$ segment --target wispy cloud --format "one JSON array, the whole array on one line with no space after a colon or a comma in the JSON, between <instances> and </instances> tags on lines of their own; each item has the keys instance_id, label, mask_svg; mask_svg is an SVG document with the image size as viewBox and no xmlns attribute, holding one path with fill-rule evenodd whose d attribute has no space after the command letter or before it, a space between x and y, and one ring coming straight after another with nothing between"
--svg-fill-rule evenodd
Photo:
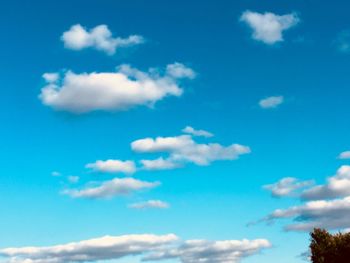
<instances>
[{"instance_id":1,"label":"wispy cloud","mask_svg":"<svg viewBox=\"0 0 350 263\"><path fill-rule=\"evenodd\" d=\"M159 200L147 200L149 201L134 203L129 205L128 207L134 209L141 209L139 210L146 209L164 209L169 208L169 204L163 201Z\"/></svg>"},{"instance_id":2,"label":"wispy cloud","mask_svg":"<svg viewBox=\"0 0 350 263\"><path fill-rule=\"evenodd\" d=\"M67 189L61 192L63 194L68 195L74 198L87 198L91 199L112 198L118 196L128 195L134 192L154 188L160 185L160 182L151 182L143 181L132 178L114 178L114 179L93 185L89 184L82 189Z\"/></svg>"},{"instance_id":3,"label":"wispy cloud","mask_svg":"<svg viewBox=\"0 0 350 263\"><path fill-rule=\"evenodd\" d=\"M184 133L190 134L196 136L200 136L210 138L208 137L212 137L215 136L211 133L207 131L203 130L197 130L190 126L186 126L182 131Z\"/></svg>"},{"instance_id":4,"label":"wispy cloud","mask_svg":"<svg viewBox=\"0 0 350 263\"><path fill-rule=\"evenodd\" d=\"M259 101L259 106L264 109L275 108L282 104L284 101L284 97L282 96L272 96L263 99Z\"/></svg>"}]
</instances>

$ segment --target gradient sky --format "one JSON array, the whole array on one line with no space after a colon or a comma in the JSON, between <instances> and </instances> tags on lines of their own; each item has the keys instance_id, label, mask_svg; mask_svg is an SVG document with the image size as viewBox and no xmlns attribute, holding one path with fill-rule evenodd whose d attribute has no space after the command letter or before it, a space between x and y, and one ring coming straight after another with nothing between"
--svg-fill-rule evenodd
<instances>
[{"instance_id":1,"label":"gradient sky","mask_svg":"<svg viewBox=\"0 0 350 263\"><path fill-rule=\"evenodd\" d=\"M323 2L311 0L277 1L269 0L163 1L119 0L79 1L24 1L2 1L0 5L0 25L2 38L0 45L1 90L0 103L0 157L2 161L0 168L0 248L32 246L48 246L110 235L114 236L149 233L160 235L173 233L185 240L196 239L216 240L267 239L273 246L241 261L248 263L281 263L304 262L299 255L307 251L309 239L307 231L285 231L284 227L294 219L277 220L273 225L262 222L248 227L248 223L258 221L277 209L287 209L293 205L300 206L308 202L299 198L301 189L276 198L262 186L275 183L283 178L294 177L302 182L311 180L324 185L327 177L333 176L340 167L350 165L350 156L337 157L343 152L350 150L350 98L350 22L348 12L350 5L343 1ZM64 106L56 107L40 100L41 89L47 85L42 77L44 73L57 72L63 76L70 70L77 74L96 72L115 72L116 67L125 64L145 73L153 67L163 75L165 66L180 62L181 70L192 70L192 75L182 79L166 77L183 90L183 94L178 96L169 95L156 100L153 105L134 105L130 107L73 112ZM251 152L231 161L217 156L204 166L180 156L182 168L151 171L143 170L139 160L168 156L162 153L139 153L131 149L131 142L145 138L180 136L186 126L212 133L214 137L192 136L197 143L217 143L223 146L238 144L249 147ZM88 47L75 50L66 45L60 36L78 23L87 31L101 24L108 26L114 37L142 36L142 43L117 48L114 54L96 48L94 42ZM66 193L67 189L82 189L116 177L162 183L157 187L110 198L75 198ZM138 170L133 174L98 172L85 167L89 163L107 159L135 161ZM242 16L246 11L263 18L267 13L274 14L276 20L266 22L269 31L257 37L252 34L262 23L253 28ZM168 209L131 209L128 205L149 200L160 200L169 204ZM290 15L295 21L289 28L279 29L274 27L282 15ZM278 104L259 105L262 99L277 97L283 100ZM139 256L112 260L112 262L140 262ZM266 35L280 32L283 38L266 41ZM328 229L341 230L350 226L338 225ZM341 198L350 194L345 191L332 197ZM69 176L79 177L79 182L69 182ZM80 95L74 97L73 104L80 103Z\"/></svg>"}]
</instances>

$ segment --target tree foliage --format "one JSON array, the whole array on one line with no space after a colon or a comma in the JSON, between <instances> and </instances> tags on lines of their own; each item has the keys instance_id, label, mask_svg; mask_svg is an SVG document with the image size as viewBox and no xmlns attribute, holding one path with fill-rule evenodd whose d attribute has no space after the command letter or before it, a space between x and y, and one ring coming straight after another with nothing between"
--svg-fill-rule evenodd
<instances>
[{"instance_id":1,"label":"tree foliage","mask_svg":"<svg viewBox=\"0 0 350 263\"><path fill-rule=\"evenodd\" d=\"M314 263L350 263L350 233L343 233L331 234L327 231L323 229L314 229L311 234L311 242L310 246L311 252L311 261Z\"/></svg>"}]
</instances>

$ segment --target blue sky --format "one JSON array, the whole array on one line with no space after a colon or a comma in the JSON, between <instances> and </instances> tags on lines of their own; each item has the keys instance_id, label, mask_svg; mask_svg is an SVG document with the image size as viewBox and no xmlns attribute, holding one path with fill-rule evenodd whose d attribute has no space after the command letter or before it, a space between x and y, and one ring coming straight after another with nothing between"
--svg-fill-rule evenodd
<instances>
[{"instance_id":1,"label":"blue sky","mask_svg":"<svg viewBox=\"0 0 350 263\"><path fill-rule=\"evenodd\" d=\"M316 226L334 230L344 230L350 227L344 218L350 216L350 139L349 135L350 29L348 21L348 4L341 2L252 0L232 1L110 1L38 1L5 1L0 4L0 25L3 38L0 44L1 89L0 106L0 156L2 160L0 188L0 253L4 262L57 263L75 261L63 253L55 258L47 258L46 252L21 254L20 249L27 246L43 247L98 238L109 235L117 239L124 234L130 242L130 234L149 234L161 243L161 247L155 247L146 242L138 252L122 251L123 257L116 256L107 249L100 251L104 258L91 257L91 262L108 259L112 262L137 262L161 249L161 259L170 258L168 245L173 247L172 258L165 262L197 263L200 258L185 249L194 240L200 239L219 250L204 262L281 262L305 262L298 256L307 250L309 229ZM235 247L232 241L248 239L242 246L255 246L254 240L263 239L248 255ZM165 242L158 239L172 233L179 238ZM15 255L9 255L7 248L17 248ZM219 247L225 244L231 248L224 253ZM153 161L151 169L142 160ZM234 252L241 253L236 259L231 257ZM282 213L273 213L280 208ZM334 208L333 216L328 212Z\"/></svg>"}]
</instances>

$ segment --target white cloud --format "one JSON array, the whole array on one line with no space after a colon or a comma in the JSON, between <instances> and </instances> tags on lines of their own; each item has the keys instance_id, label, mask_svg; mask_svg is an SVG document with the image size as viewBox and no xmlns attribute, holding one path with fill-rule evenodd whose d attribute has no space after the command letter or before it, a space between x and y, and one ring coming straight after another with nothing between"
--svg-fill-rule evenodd
<instances>
[{"instance_id":1,"label":"white cloud","mask_svg":"<svg viewBox=\"0 0 350 263\"><path fill-rule=\"evenodd\" d=\"M345 165L340 167L335 175L327 179L327 183L323 185L319 185L306 190L303 192L301 197L304 199L311 199L311 200L332 198L350 196L350 166Z\"/></svg>"},{"instance_id":2,"label":"white cloud","mask_svg":"<svg viewBox=\"0 0 350 263\"><path fill-rule=\"evenodd\" d=\"M271 214L263 220L270 222L277 219L286 218L293 218L296 223L290 224L285 227L286 230L301 231L309 231L316 227L318 228L335 229L344 229L350 227L350 197L344 197L346 198L327 201L325 200L311 201L299 206L295 206L284 210L280 209L276 210Z\"/></svg>"},{"instance_id":3,"label":"white cloud","mask_svg":"<svg viewBox=\"0 0 350 263\"><path fill-rule=\"evenodd\" d=\"M183 78L187 78L191 79L195 78L196 74L192 69L185 66L181 63L175 62L175 63L167 65L167 66L166 70L168 75L173 77L174 78L179 79Z\"/></svg>"},{"instance_id":4,"label":"white cloud","mask_svg":"<svg viewBox=\"0 0 350 263\"><path fill-rule=\"evenodd\" d=\"M263 188L270 191L273 197L281 197L288 196L292 195L295 191L299 189L304 188L313 184L313 181L299 181L298 179L291 177L285 177L287 178L283 178L279 181L273 184L263 186Z\"/></svg>"},{"instance_id":5,"label":"white cloud","mask_svg":"<svg viewBox=\"0 0 350 263\"><path fill-rule=\"evenodd\" d=\"M142 235L107 236L93 239L53 246L39 247L30 247L10 248L0 249L0 255L9 258L10 262L23 263L55 263L78 262L95 262L105 260L114 260L129 256L134 256L141 255L148 252L160 249L178 239L175 234L161 235L146 234Z\"/></svg>"},{"instance_id":6,"label":"white cloud","mask_svg":"<svg viewBox=\"0 0 350 263\"><path fill-rule=\"evenodd\" d=\"M68 176L67 178L70 183L75 183L79 182L80 179L79 176Z\"/></svg>"},{"instance_id":7,"label":"white cloud","mask_svg":"<svg viewBox=\"0 0 350 263\"><path fill-rule=\"evenodd\" d=\"M44 73L42 76L45 81L49 83L54 82L56 82L59 78L59 74L57 73Z\"/></svg>"},{"instance_id":8,"label":"white cloud","mask_svg":"<svg viewBox=\"0 0 350 263\"><path fill-rule=\"evenodd\" d=\"M196 240L188 240L181 245L175 248L162 251L156 252L146 257L145 260L152 260L150 261L178 258L183 263L238 263L244 258L259 253L263 249L271 247L270 241L263 239L249 240L245 239L243 240L230 240L218 241Z\"/></svg>"},{"instance_id":9,"label":"white cloud","mask_svg":"<svg viewBox=\"0 0 350 263\"><path fill-rule=\"evenodd\" d=\"M338 157L338 159L350 159L350 151L345 151L341 153L340 153Z\"/></svg>"},{"instance_id":10,"label":"white cloud","mask_svg":"<svg viewBox=\"0 0 350 263\"><path fill-rule=\"evenodd\" d=\"M76 113L85 113L98 110L111 111L120 111L129 109L138 106L147 106L151 107L157 102L169 96L181 96L183 92L179 85L179 77L175 77L167 73L160 75L154 68L147 72L143 72L133 68L128 65L121 65L116 72L97 72L77 74L71 71L66 72L63 76L53 81L55 79L46 77L47 85L41 91L39 97L43 104L58 110Z\"/></svg>"},{"instance_id":11,"label":"white cloud","mask_svg":"<svg viewBox=\"0 0 350 263\"><path fill-rule=\"evenodd\" d=\"M272 97L268 97L259 101L259 105L260 107L265 109L270 108L275 108L282 104L284 101L284 97L282 96L270 96Z\"/></svg>"},{"instance_id":12,"label":"white cloud","mask_svg":"<svg viewBox=\"0 0 350 263\"><path fill-rule=\"evenodd\" d=\"M136 203L129 205L129 208L138 209L147 209L151 208L160 209L164 209L169 208L169 204L163 201L159 200L147 200L149 201Z\"/></svg>"},{"instance_id":13,"label":"white cloud","mask_svg":"<svg viewBox=\"0 0 350 263\"><path fill-rule=\"evenodd\" d=\"M164 159L163 157L159 157L159 158L152 160L143 160L139 161L143 164L142 168L146 170L165 170L179 168L181 167L181 164L180 164L168 159Z\"/></svg>"},{"instance_id":14,"label":"white cloud","mask_svg":"<svg viewBox=\"0 0 350 263\"><path fill-rule=\"evenodd\" d=\"M85 166L87 168L93 169L95 171L109 173L120 173L131 174L135 172L136 171L136 167L134 161L130 161L130 160L125 161L109 159L109 160L102 161L104 160L98 160L94 163L90 163Z\"/></svg>"},{"instance_id":15,"label":"white cloud","mask_svg":"<svg viewBox=\"0 0 350 263\"><path fill-rule=\"evenodd\" d=\"M258 41L261 41L266 44L271 45L283 41L283 32L289 29L298 24L300 20L296 14L294 13L283 15L278 15L270 12L260 13L254 12L247 10L241 16L240 20L246 23L253 31L252 38Z\"/></svg>"},{"instance_id":16,"label":"white cloud","mask_svg":"<svg viewBox=\"0 0 350 263\"><path fill-rule=\"evenodd\" d=\"M70 262L74 263L85 262L97 262L109 260L116 260L130 256L142 256L141 261L155 261L175 258L180 260L183 263L238 263L242 259L259 253L264 249L271 247L271 243L266 239L209 241L205 240L195 240L179 241L178 237L174 234L160 235L149 234L137 235L133 235L113 236L109 236L52 246L38 247L17 247L0 249L0 256L7 258L12 263L63 263Z\"/></svg>"},{"instance_id":17,"label":"white cloud","mask_svg":"<svg viewBox=\"0 0 350 263\"><path fill-rule=\"evenodd\" d=\"M169 160L180 163L187 162L192 162L198 165L207 165L214 161L221 160L233 160L244 154L250 153L250 148L239 144L234 144L227 146L223 146L217 143L201 144L197 143L188 135L179 135L181 136L169 137L146 138L132 142L131 146L134 151L144 153L152 153L161 152L170 154Z\"/></svg>"},{"instance_id":18,"label":"white cloud","mask_svg":"<svg viewBox=\"0 0 350 263\"><path fill-rule=\"evenodd\" d=\"M74 198L88 198L92 199L107 198L111 198L116 196L127 195L132 193L136 191L139 191L154 188L161 184L158 182L151 182L143 181L132 178L114 178L114 179L100 183L97 185L88 185L84 188L79 190L80 189L68 189L63 191L62 193L70 196Z\"/></svg>"},{"instance_id":19,"label":"white cloud","mask_svg":"<svg viewBox=\"0 0 350 263\"><path fill-rule=\"evenodd\" d=\"M54 171L50 174L55 177L61 176L61 173L57 171Z\"/></svg>"},{"instance_id":20,"label":"white cloud","mask_svg":"<svg viewBox=\"0 0 350 263\"><path fill-rule=\"evenodd\" d=\"M66 48L74 50L81 50L87 48L93 48L97 50L103 51L108 54L111 55L115 54L116 50L122 47L126 47L140 44L144 42L143 37L138 35L132 35L126 38L114 37L113 38L112 34L107 25L99 25L89 30L78 24L72 26L68 31L64 32L61 38Z\"/></svg>"},{"instance_id":21,"label":"white cloud","mask_svg":"<svg viewBox=\"0 0 350 263\"><path fill-rule=\"evenodd\" d=\"M200 136L210 138L208 137L212 137L215 136L211 133L207 131L203 130L197 130L190 126L186 126L182 131L182 132L196 136Z\"/></svg>"}]
</instances>

